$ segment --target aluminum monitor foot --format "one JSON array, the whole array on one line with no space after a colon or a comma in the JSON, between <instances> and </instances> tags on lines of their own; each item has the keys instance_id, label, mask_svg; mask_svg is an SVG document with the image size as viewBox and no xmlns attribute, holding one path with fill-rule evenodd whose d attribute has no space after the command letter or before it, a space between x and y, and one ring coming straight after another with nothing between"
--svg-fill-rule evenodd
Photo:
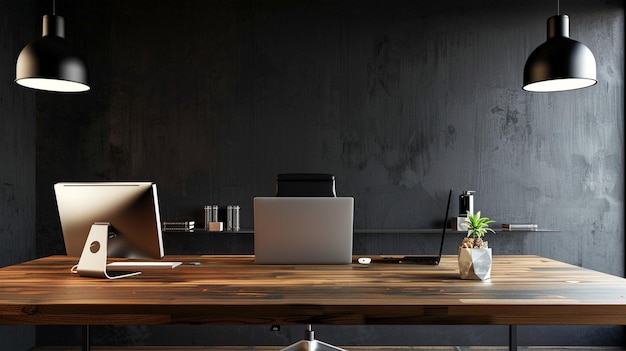
<instances>
[{"instance_id":1,"label":"aluminum monitor foot","mask_svg":"<svg viewBox=\"0 0 626 351\"><path fill-rule=\"evenodd\" d=\"M82 277L90 277L112 279L127 277L139 274L142 272L116 271L111 271L107 270L107 257L110 223L98 222L92 224L77 266L77 273Z\"/></svg>"},{"instance_id":2,"label":"aluminum monitor foot","mask_svg":"<svg viewBox=\"0 0 626 351\"><path fill-rule=\"evenodd\" d=\"M304 340L299 341L281 350L282 351L345 351L347 350L326 343L321 341L315 340L314 336L314 332L309 324L305 332L305 336Z\"/></svg>"}]
</instances>

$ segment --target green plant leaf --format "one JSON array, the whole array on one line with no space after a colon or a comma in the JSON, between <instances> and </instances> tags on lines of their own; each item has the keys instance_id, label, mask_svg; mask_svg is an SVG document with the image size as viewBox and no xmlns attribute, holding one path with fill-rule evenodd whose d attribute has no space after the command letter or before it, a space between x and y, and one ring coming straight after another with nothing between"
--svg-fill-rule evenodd
<instances>
[{"instance_id":1,"label":"green plant leaf","mask_svg":"<svg viewBox=\"0 0 626 351\"><path fill-rule=\"evenodd\" d=\"M468 227L468 232L467 236L475 238L483 238L487 232L495 233L495 231L489 227L490 224L496 222L486 217L481 217L481 212L477 211L475 214L471 214L468 210L467 217L465 223Z\"/></svg>"}]
</instances>

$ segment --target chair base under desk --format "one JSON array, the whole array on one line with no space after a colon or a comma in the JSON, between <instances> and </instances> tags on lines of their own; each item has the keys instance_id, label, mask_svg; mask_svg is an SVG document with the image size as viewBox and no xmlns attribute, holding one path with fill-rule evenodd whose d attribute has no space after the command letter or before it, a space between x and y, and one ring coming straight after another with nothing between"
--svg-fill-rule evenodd
<instances>
[{"instance_id":1,"label":"chair base under desk","mask_svg":"<svg viewBox=\"0 0 626 351\"><path fill-rule=\"evenodd\" d=\"M311 325L307 325L307 328L305 332L305 336L303 340L297 342L287 347L282 349L281 351L345 351L347 350L316 340L314 336L314 332Z\"/></svg>"},{"instance_id":2,"label":"chair base under desk","mask_svg":"<svg viewBox=\"0 0 626 351\"><path fill-rule=\"evenodd\" d=\"M347 350L316 340L302 340L285 348L280 351L345 351Z\"/></svg>"}]
</instances>

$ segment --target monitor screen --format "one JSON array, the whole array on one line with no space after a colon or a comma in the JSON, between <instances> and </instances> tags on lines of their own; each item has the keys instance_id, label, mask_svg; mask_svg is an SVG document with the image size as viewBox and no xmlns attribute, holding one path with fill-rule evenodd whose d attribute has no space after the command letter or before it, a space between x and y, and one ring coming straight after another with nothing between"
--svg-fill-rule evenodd
<instances>
[{"instance_id":1,"label":"monitor screen","mask_svg":"<svg viewBox=\"0 0 626 351\"><path fill-rule=\"evenodd\" d=\"M57 183L54 187L67 255L77 257L81 255L92 225L96 223L109 223L108 257L143 258L162 258L164 254L159 207L156 185L150 182L97 182L83 183L72 182L68 183Z\"/></svg>"}]
</instances>

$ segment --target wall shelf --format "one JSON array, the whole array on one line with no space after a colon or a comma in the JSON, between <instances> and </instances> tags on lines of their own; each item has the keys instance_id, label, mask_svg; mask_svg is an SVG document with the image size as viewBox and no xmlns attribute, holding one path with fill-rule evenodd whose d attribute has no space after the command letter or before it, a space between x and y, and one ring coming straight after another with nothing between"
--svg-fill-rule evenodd
<instances>
[{"instance_id":1,"label":"wall shelf","mask_svg":"<svg viewBox=\"0 0 626 351\"><path fill-rule=\"evenodd\" d=\"M432 229L354 229L354 234L441 234L442 230L441 228L436 228ZM516 232L520 233L533 232L560 232L557 230L546 229L528 230L507 230L499 228L491 228L498 233L503 232L509 233ZM457 233L466 234L468 231L460 231L448 229L445 233L449 233L453 234Z\"/></svg>"},{"instance_id":2,"label":"wall shelf","mask_svg":"<svg viewBox=\"0 0 626 351\"><path fill-rule=\"evenodd\" d=\"M432 229L354 229L354 234L440 234L443 230L440 228L436 228ZM209 231L201 228L190 231L163 231L169 233L192 234L196 233L201 234L225 234L223 235L232 234L254 234L254 229L242 229L238 231ZM498 233L514 233L551 232L561 232L558 230L547 229L527 230L507 230L499 228L493 228ZM455 234L465 234L466 231L447 230L446 233Z\"/></svg>"}]
</instances>

